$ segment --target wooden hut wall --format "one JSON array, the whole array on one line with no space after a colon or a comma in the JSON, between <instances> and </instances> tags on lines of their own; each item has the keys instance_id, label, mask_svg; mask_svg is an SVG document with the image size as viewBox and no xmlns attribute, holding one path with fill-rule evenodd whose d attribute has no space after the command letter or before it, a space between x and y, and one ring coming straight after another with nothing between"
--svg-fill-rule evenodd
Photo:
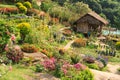
<instances>
[{"instance_id":1,"label":"wooden hut wall","mask_svg":"<svg viewBox=\"0 0 120 80\"><path fill-rule=\"evenodd\" d=\"M77 26L77 32L87 33L88 31L88 24L86 23L78 23Z\"/></svg>"}]
</instances>

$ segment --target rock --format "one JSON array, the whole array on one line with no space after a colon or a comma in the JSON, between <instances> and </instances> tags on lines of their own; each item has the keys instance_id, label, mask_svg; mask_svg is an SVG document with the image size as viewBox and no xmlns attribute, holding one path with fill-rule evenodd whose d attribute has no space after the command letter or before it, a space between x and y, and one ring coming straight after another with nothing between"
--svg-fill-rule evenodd
<instances>
[{"instance_id":1,"label":"rock","mask_svg":"<svg viewBox=\"0 0 120 80\"><path fill-rule=\"evenodd\" d=\"M32 61L33 63L38 62L42 62L46 59L48 59L48 57L42 53L40 52L36 52L38 53L24 53L24 58L32 58Z\"/></svg>"},{"instance_id":2,"label":"rock","mask_svg":"<svg viewBox=\"0 0 120 80\"><path fill-rule=\"evenodd\" d=\"M100 69L102 69L104 66L102 62L98 60L94 62L96 63L94 64L97 64Z\"/></svg>"},{"instance_id":3,"label":"rock","mask_svg":"<svg viewBox=\"0 0 120 80\"><path fill-rule=\"evenodd\" d=\"M37 76L37 80L60 80L60 79L53 76L49 74L43 73L37 73L36 76Z\"/></svg>"},{"instance_id":4,"label":"rock","mask_svg":"<svg viewBox=\"0 0 120 80\"><path fill-rule=\"evenodd\" d=\"M94 77L94 80L120 80L120 75L108 72L99 71L97 70L91 69L89 70L93 73Z\"/></svg>"}]
</instances>

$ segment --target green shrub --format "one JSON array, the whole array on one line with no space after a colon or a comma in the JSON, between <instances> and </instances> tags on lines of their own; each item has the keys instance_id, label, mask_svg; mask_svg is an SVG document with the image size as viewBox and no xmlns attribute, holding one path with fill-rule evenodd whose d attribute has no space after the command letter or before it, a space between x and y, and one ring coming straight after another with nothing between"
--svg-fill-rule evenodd
<instances>
[{"instance_id":1,"label":"green shrub","mask_svg":"<svg viewBox=\"0 0 120 80\"><path fill-rule=\"evenodd\" d=\"M19 9L20 12L23 13L27 13L27 8L24 6L20 6Z\"/></svg>"},{"instance_id":2,"label":"green shrub","mask_svg":"<svg viewBox=\"0 0 120 80\"><path fill-rule=\"evenodd\" d=\"M77 63L80 61L80 57L79 56L74 54L74 55L71 56L72 63L76 64Z\"/></svg>"},{"instance_id":3,"label":"green shrub","mask_svg":"<svg viewBox=\"0 0 120 80\"><path fill-rule=\"evenodd\" d=\"M34 71L38 72L42 72L44 69L44 67L42 65L38 64L36 66L36 70Z\"/></svg>"},{"instance_id":4,"label":"green shrub","mask_svg":"<svg viewBox=\"0 0 120 80\"><path fill-rule=\"evenodd\" d=\"M22 51L19 49L15 47L11 47L13 48L9 48L9 50L8 50L6 55L9 60L12 60L13 63L19 63L19 61L23 59L23 55L24 56Z\"/></svg>"},{"instance_id":5,"label":"green shrub","mask_svg":"<svg viewBox=\"0 0 120 80\"><path fill-rule=\"evenodd\" d=\"M86 64L89 68L99 70L99 66L97 64L93 63L94 64Z\"/></svg>"},{"instance_id":6,"label":"green shrub","mask_svg":"<svg viewBox=\"0 0 120 80\"><path fill-rule=\"evenodd\" d=\"M86 46L86 40L82 38L78 38L80 39L76 39L73 43L72 45L75 47L82 47Z\"/></svg>"},{"instance_id":7,"label":"green shrub","mask_svg":"<svg viewBox=\"0 0 120 80\"><path fill-rule=\"evenodd\" d=\"M3 52L5 49L6 44L8 43L10 36L9 34L11 33L9 31L10 30L9 28L11 28L11 27L9 27L9 25L6 25L7 24L6 21L3 20L0 20L0 52ZM12 29L11 30L12 30Z\"/></svg>"},{"instance_id":8,"label":"green shrub","mask_svg":"<svg viewBox=\"0 0 120 80\"><path fill-rule=\"evenodd\" d=\"M119 71L117 72L120 72L120 68L116 69Z\"/></svg>"},{"instance_id":9,"label":"green shrub","mask_svg":"<svg viewBox=\"0 0 120 80\"><path fill-rule=\"evenodd\" d=\"M22 6L24 5L21 3L21 2L17 2L16 5L16 7L20 8L18 7Z\"/></svg>"},{"instance_id":10,"label":"green shrub","mask_svg":"<svg viewBox=\"0 0 120 80\"><path fill-rule=\"evenodd\" d=\"M120 42L117 42L116 45L116 49L120 50Z\"/></svg>"},{"instance_id":11,"label":"green shrub","mask_svg":"<svg viewBox=\"0 0 120 80\"><path fill-rule=\"evenodd\" d=\"M72 76L65 76L61 77L61 80L94 80L94 76L93 75L90 71L91 70L87 69L82 71L76 72L72 72Z\"/></svg>"},{"instance_id":12,"label":"green shrub","mask_svg":"<svg viewBox=\"0 0 120 80\"><path fill-rule=\"evenodd\" d=\"M38 47L37 49L34 45L30 44L24 44L23 46L22 44L21 50L25 52L30 53L38 52Z\"/></svg>"},{"instance_id":13,"label":"green shrub","mask_svg":"<svg viewBox=\"0 0 120 80\"><path fill-rule=\"evenodd\" d=\"M20 31L21 40L24 41L27 34L29 34L31 27L29 23L27 23L23 22L23 23L18 24L18 26L17 26Z\"/></svg>"},{"instance_id":14,"label":"green shrub","mask_svg":"<svg viewBox=\"0 0 120 80\"><path fill-rule=\"evenodd\" d=\"M106 58L100 57L96 59L100 61L103 63L104 67L106 67L108 63L108 59Z\"/></svg>"},{"instance_id":15,"label":"green shrub","mask_svg":"<svg viewBox=\"0 0 120 80\"><path fill-rule=\"evenodd\" d=\"M32 8L32 6L30 2L28 1L26 2L24 2L23 5L27 8Z\"/></svg>"},{"instance_id":16,"label":"green shrub","mask_svg":"<svg viewBox=\"0 0 120 80\"><path fill-rule=\"evenodd\" d=\"M42 10L46 12L53 7L53 4L50 2L42 2L41 7Z\"/></svg>"},{"instance_id":17,"label":"green shrub","mask_svg":"<svg viewBox=\"0 0 120 80\"><path fill-rule=\"evenodd\" d=\"M84 35L81 33L79 33L75 35L79 38L84 38Z\"/></svg>"}]
</instances>

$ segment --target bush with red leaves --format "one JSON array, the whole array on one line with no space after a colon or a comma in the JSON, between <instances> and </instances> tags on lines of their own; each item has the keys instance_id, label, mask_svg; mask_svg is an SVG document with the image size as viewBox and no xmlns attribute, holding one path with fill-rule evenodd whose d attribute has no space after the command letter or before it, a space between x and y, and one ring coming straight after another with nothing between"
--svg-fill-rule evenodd
<instances>
[{"instance_id":1,"label":"bush with red leaves","mask_svg":"<svg viewBox=\"0 0 120 80\"><path fill-rule=\"evenodd\" d=\"M20 59L21 61L24 56L22 51L18 48L12 47L13 48L9 48L9 50L8 50L6 55L9 60L12 60L13 63L19 63Z\"/></svg>"}]
</instances>

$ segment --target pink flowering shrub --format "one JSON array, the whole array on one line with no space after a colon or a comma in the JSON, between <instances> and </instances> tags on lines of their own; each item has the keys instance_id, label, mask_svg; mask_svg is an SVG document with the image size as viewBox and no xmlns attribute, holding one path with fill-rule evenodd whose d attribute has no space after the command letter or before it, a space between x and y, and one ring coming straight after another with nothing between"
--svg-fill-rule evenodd
<instances>
[{"instance_id":1,"label":"pink flowering shrub","mask_svg":"<svg viewBox=\"0 0 120 80\"><path fill-rule=\"evenodd\" d=\"M74 68L76 68L78 70L85 70L86 68L86 66L80 63L76 63L78 64L74 64Z\"/></svg>"},{"instance_id":2,"label":"pink flowering shrub","mask_svg":"<svg viewBox=\"0 0 120 80\"><path fill-rule=\"evenodd\" d=\"M10 39L13 41L15 41L16 38L14 34L12 34Z\"/></svg>"},{"instance_id":3,"label":"pink flowering shrub","mask_svg":"<svg viewBox=\"0 0 120 80\"><path fill-rule=\"evenodd\" d=\"M8 43L5 47L5 51L7 52L9 50Z\"/></svg>"},{"instance_id":4,"label":"pink flowering shrub","mask_svg":"<svg viewBox=\"0 0 120 80\"><path fill-rule=\"evenodd\" d=\"M62 65L61 69L64 74L64 75L68 75L66 74L70 72L69 71L73 70L77 71L75 70L79 71L87 69L86 68L86 66L80 63L79 63L72 65L68 63L66 63Z\"/></svg>"},{"instance_id":5,"label":"pink flowering shrub","mask_svg":"<svg viewBox=\"0 0 120 80\"><path fill-rule=\"evenodd\" d=\"M43 62L43 66L47 69L50 70L54 70L55 68L55 58L51 58L49 59L48 59Z\"/></svg>"},{"instance_id":6,"label":"pink flowering shrub","mask_svg":"<svg viewBox=\"0 0 120 80\"><path fill-rule=\"evenodd\" d=\"M52 72L54 76L60 78L62 80L77 80L75 79L80 80L89 80L87 79L91 80L94 80L93 76L89 69L87 67L80 63L74 64L70 64L70 63L65 61L65 60L61 62L58 63L56 59L53 57L49 59L46 59L43 63L44 68L45 68L50 71L54 71Z\"/></svg>"},{"instance_id":7,"label":"pink flowering shrub","mask_svg":"<svg viewBox=\"0 0 120 80\"><path fill-rule=\"evenodd\" d=\"M68 63L66 63L62 65L61 69L64 74L65 75L66 75L68 71L68 70L73 66Z\"/></svg>"}]
</instances>

